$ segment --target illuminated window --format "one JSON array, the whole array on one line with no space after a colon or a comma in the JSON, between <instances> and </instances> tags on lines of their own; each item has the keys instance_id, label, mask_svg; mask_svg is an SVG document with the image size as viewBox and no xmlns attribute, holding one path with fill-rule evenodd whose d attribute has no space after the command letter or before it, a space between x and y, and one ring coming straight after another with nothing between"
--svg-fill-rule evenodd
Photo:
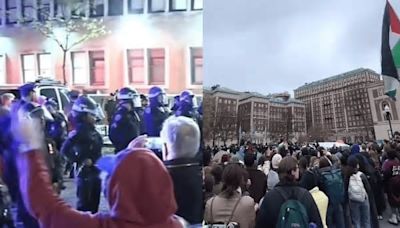
<instances>
[{"instance_id":1,"label":"illuminated window","mask_svg":"<svg viewBox=\"0 0 400 228\"><path fill-rule=\"evenodd\" d=\"M142 49L132 49L127 51L128 71L129 82L132 83L144 84L145 80L145 66L144 61L145 63L144 50Z\"/></svg>"},{"instance_id":2,"label":"illuminated window","mask_svg":"<svg viewBox=\"0 0 400 228\"><path fill-rule=\"evenodd\" d=\"M53 73L52 72L52 63L51 54L49 53L41 53L43 54L38 54L38 66L39 72L37 73L41 76L50 77L54 77Z\"/></svg>"},{"instance_id":3,"label":"illuminated window","mask_svg":"<svg viewBox=\"0 0 400 228\"><path fill-rule=\"evenodd\" d=\"M15 0L6 0L6 13L7 11L6 22L8 24L16 24L17 22L17 1Z\"/></svg>"},{"instance_id":4,"label":"illuminated window","mask_svg":"<svg viewBox=\"0 0 400 228\"><path fill-rule=\"evenodd\" d=\"M129 0L128 3L128 12L131 14L139 13L139 14L144 12L144 0Z\"/></svg>"},{"instance_id":5,"label":"illuminated window","mask_svg":"<svg viewBox=\"0 0 400 228\"><path fill-rule=\"evenodd\" d=\"M149 52L149 83L153 85L157 85L166 83L165 82L165 50L163 49L150 49Z\"/></svg>"},{"instance_id":6,"label":"illuminated window","mask_svg":"<svg viewBox=\"0 0 400 228\"><path fill-rule=\"evenodd\" d=\"M170 2L170 11L185 11L187 8L187 1L185 0L169 0Z\"/></svg>"},{"instance_id":7,"label":"illuminated window","mask_svg":"<svg viewBox=\"0 0 400 228\"><path fill-rule=\"evenodd\" d=\"M22 64L23 79L24 83L30 82L34 82L37 78L36 74L35 59L35 55L33 54L25 54L21 56Z\"/></svg>"},{"instance_id":8,"label":"illuminated window","mask_svg":"<svg viewBox=\"0 0 400 228\"><path fill-rule=\"evenodd\" d=\"M5 55L1 54L0 55L0 85L2 85L6 84L6 59Z\"/></svg>"},{"instance_id":9,"label":"illuminated window","mask_svg":"<svg viewBox=\"0 0 400 228\"><path fill-rule=\"evenodd\" d=\"M104 0L90 0L90 16L93 17L99 17L104 16Z\"/></svg>"},{"instance_id":10,"label":"illuminated window","mask_svg":"<svg viewBox=\"0 0 400 228\"><path fill-rule=\"evenodd\" d=\"M166 2L166 0L148 0L149 8L149 12L155 13L158 12L165 12Z\"/></svg>"},{"instance_id":11,"label":"illuminated window","mask_svg":"<svg viewBox=\"0 0 400 228\"><path fill-rule=\"evenodd\" d=\"M85 85L89 84L89 78L87 74L87 56L85 52L73 52L71 53L72 61L73 80L73 84L78 85Z\"/></svg>"},{"instance_id":12,"label":"illuminated window","mask_svg":"<svg viewBox=\"0 0 400 228\"><path fill-rule=\"evenodd\" d=\"M72 6L72 15L78 17L85 17L86 15L86 11L85 13L86 7L85 8L86 1L84 0L75 0L74 4Z\"/></svg>"},{"instance_id":13,"label":"illuminated window","mask_svg":"<svg viewBox=\"0 0 400 228\"><path fill-rule=\"evenodd\" d=\"M91 85L104 85L104 81L105 75L104 68L105 64L104 51L89 51L90 67L90 75Z\"/></svg>"},{"instance_id":14,"label":"illuminated window","mask_svg":"<svg viewBox=\"0 0 400 228\"><path fill-rule=\"evenodd\" d=\"M203 49L201 48L191 48L191 82L192 84L201 85L203 82Z\"/></svg>"},{"instance_id":15,"label":"illuminated window","mask_svg":"<svg viewBox=\"0 0 400 228\"><path fill-rule=\"evenodd\" d=\"M124 0L108 0L108 8L109 6L108 12L109 10L108 14L109 16L113 16L122 15L123 13L123 5Z\"/></svg>"}]
</instances>

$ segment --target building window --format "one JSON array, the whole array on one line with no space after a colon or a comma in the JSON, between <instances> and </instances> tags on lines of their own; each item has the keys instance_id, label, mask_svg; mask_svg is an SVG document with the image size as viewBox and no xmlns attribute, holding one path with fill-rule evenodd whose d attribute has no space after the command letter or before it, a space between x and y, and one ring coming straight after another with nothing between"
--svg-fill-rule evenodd
<instances>
[{"instance_id":1,"label":"building window","mask_svg":"<svg viewBox=\"0 0 400 228\"><path fill-rule=\"evenodd\" d=\"M169 0L170 7L170 11L186 11L187 7L187 1L185 0Z\"/></svg>"},{"instance_id":2,"label":"building window","mask_svg":"<svg viewBox=\"0 0 400 228\"><path fill-rule=\"evenodd\" d=\"M7 80L6 79L6 59L5 55L1 54L0 55L0 85L2 85L6 84Z\"/></svg>"},{"instance_id":3,"label":"building window","mask_svg":"<svg viewBox=\"0 0 400 228\"><path fill-rule=\"evenodd\" d=\"M40 76L51 77L53 77L51 67L52 66L51 55L50 53L41 53L43 54L38 54L38 66L39 72L38 72Z\"/></svg>"},{"instance_id":4,"label":"building window","mask_svg":"<svg viewBox=\"0 0 400 228\"><path fill-rule=\"evenodd\" d=\"M89 84L89 79L87 76L87 70L86 66L87 62L87 56L85 52L72 52L71 56L72 58L72 66L73 80L73 84L76 85L85 85Z\"/></svg>"},{"instance_id":5,"label":"building window","mask_svg":"<svg viewBox=\"0 0 400 228\"><path fill-rule=\"evenodd\" d=\"M127 51L128 71L129 82L132 83L137 83L144 84L145 80L145 63L144 50L142 49L132 49Z\"/></svg>"},{"instance_id":6,"label":"building window","mask_svg":"<svg viewBox=\"0 0 400 228\"><path fill-rule=\"evenodd\" d=\"M163 49L150 49L149 52L149 83L153 85L165 84L165 50Z\"/></svg>"},{"instance_id":7,"label":"building window","mask_svg":"<svg viewBox=\"0 0 400 228\"><path fill-rule=\"evenodd\" d=\"M38 3L39 8L38 9L38 20L43 21L47 20L50 16L50 0L39 0Z\"/></svg>"},{"instance_id":8,"label":"building window","mask_svg":"<svg viewBox=\"0 0 400 228\"><path fill-rule=\"evenodd\" d=\"M100 17L104 16L104 0L90 0L90 16L93 17Z\"/></svg>"},{"instance_id":9,"label":"building window","mask_svg":"<svg viewBox=\"0 0 400 228\"><path fill-rule=\"evenodd\" d=\"M191 0L192 2L191 1L192 5L192 10L202 10L203 8L203 0Z\"/></svg>"},{"instance_id":10,"label":"building window","mask_svg":"<svg viewBox=\"0 0 400 228\"><path fill-rule=\"evenodd\" d=\"M21 56L22 64L23 79L24 83L30 82L34 82L36 79L36 75L35 70L36 72L35 63L35 55L33 54L25 54Z\"/></svg>"},{"instance_id":11,"label":"building window","mask_svg":"<svg viewBox=\"0 0 400 228\"><path fill-rule=\"evenodd\" d=\"M149 8L149 12L154 13L161 12L165 12L166 2L166 0L148 0Z\"/></svg>"},{"instance_id":12,"label":"building window","mask_svg":"<svg viewBox=\"0 0 400 228\"><path fill-rule=\"evenodd\" d=\"M34 4L33 0L22 0L22 15L24 19L25 22L29 22L33 21L34 17Z\"/></svg>"},{"instance_id":13,"label":"building window","mask_svg":"<svg viewBox=\"0 0 400 228\"><path fill-rule=\"evenodd\" d=\"M191 84L200 85L203 83L203 49L201 48L191 48Z\"/></svg>"},{"instance_id":14,"label":"building window","mask_svg":"<svg viewBox=\"0 0 400 228\"><path fill-rule=\"evenodd\" d=\"M123 5L124 0L108 0L108 8L109 6L108 12L109 10L108 15L111 16L115 16L122 15L123 13L123 9L124 3Z\"/></svg>"},{"instance_id":15,"label":"building window","mask_svg":"<svg viewBox=\"0 0 400 228\"><path fill-rule=\"evenodd\" d=\"M136 13L140 14L144 12L144 0L129 0L128 3L128 12L131 14L138 14Z\"/></svg>"},{"instance_id":16,"label":"building window","mask_svg":"<svg viewBox=\"0 0 400 228\"><path fill-rule=\"evenodd\" d=\"M81 17L85 17L86 15L85 8L87 7L84 7L86 3L86 1L84 0L74 0L77 2L75 3L74 4L72 10L72 15L74 16Z\"/></svg>"},{"instance_id":17,"label":"building window","mask_svg":"<svg viewBox=\"0 0 400 228\"><path fill-rule=\"evenodd\" d=\"M105 68L105 64L104 51L89 51L90 67L90 75L91 85L104 85L105 71L104 73Z\"/></svg>"},{"instance_id":18,"label":"building window","mask_svg":"<svg viewBox=\"0 0 400 228\"><path fill-rule=\"evenodd\" d=\"M53 72L52 69L52 65L51 54L49 53L42 53L38 54L25 54L21 55L22 68L23 78L24 83L28 82L32 82L36 80L38 76L43 76L49 78L54 78Z\"/></svg>"},{"instance_id":19,"label":"building window","mask_svg":"<svg viewBox=\"0 0 400 228\"><path fill-rule=\"evenodd\" d=\"M15 0L6 0L6 13L7 11L6 18L6 23L9 24L16 24L17 22L17 1Z\"/></svg>"}]
</instances>

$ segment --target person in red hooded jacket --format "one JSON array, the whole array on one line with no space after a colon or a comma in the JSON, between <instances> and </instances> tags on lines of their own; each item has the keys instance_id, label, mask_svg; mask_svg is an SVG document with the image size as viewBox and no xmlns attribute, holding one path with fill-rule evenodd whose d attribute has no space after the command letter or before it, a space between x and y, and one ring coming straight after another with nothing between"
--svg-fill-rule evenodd
<instances>
[{"instance_id":1,"label":"person in red hooded jacket","mask_svg":"<svg viewBox=\"0 0 400 228\"><path fill-rule=\"evenodd\" d=\"M150 151L144 148L146 137L141 136L132 141L127 149L117 155L107 156L98 161L98 166L106 174L105 189L105 194L108 200L110 210L108 214L101 213L93 214L78 211L74 209L56 195L52 188L40 144L43 133L38 132L37 122L33 119L26 118L23 114L18 113L12 122L12 132L19 145L19 152L17 156L17 167L20 174L19 178L20 188L24 202L30 214L39 221L41 228L98 228L154 228L158 227L169 228L179 228L185 226L185 222L180 218L174 215L177 209L172 182L167 170L159 159Z\"/></svg>"}]
</instances>

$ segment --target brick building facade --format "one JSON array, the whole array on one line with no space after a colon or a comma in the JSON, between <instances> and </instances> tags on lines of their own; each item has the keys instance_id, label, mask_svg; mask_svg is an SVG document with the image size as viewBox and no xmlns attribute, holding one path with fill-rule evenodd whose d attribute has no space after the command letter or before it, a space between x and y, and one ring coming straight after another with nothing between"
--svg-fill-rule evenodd
<instances>
[{"instance_id":1,"label":"brick building facade","mask_svg":"<svg viewBox=\"0 0 400 228\"><path fill-rule=\"evenodd\" d=\"M314 138L319 138L319 140L329 140L344 139L349 142L353 142L369 140L373 140L375 137L373 122L373 117L371 111L370 98L368 95L368 89L371 84L380 81L380 75L371 70L361 68L355 70L304 85L298 88L294 92L295 98L303 101L306 105L306 116L307 130L310 136Z\"/></svg>"},{"instance_id":2,"label":"brick building facade","mask_svg":"<svg viewBox=\"0 0 400 228\"><path fill-rule=\"evenodd\" d=\"M83 13L88 17L102 17L107 28L111 33L102 37L85 42L67 53L66 68L68 87L78 89L84 89L106 93L112 92L124 86L131 86L138 89L141 93L146 93L151 86L158 85L165 88L170 95L178 94L185 89L192 89L198 96L202 96L203 69L202 38L203 25L202 14L203 0L89 0L95 7ZM51 77L62 81L62 51L53 40L47 39L28 25L19 23L18 18L27 15L31 16L33 20L41 20L40 15L36 10L39 5L50 14L56 16L58 10L56 0L0 0L0 87L15 87L25 82L32 81L39 75ZM81 1L89 4L87 0Z\"/></svg>"},{"instance_id":3,"label":"brick building facade","mask_svg":"<svg viewBox=\"0 0 400 228\"><path fill-rule=\"evenodd\" d=\"M278 140L282 138L288 138L295 141L301 135L306 133L305 118L305 106L302 102L290 98L289 94L285 93L281 94L266 95L250 92L240 92L222 87L204 88L204 128L206 142L211 144L211 142L224 144L236 143L241 139L247 139L257 143L264 143Z\"/></svg>"}]
</instances>

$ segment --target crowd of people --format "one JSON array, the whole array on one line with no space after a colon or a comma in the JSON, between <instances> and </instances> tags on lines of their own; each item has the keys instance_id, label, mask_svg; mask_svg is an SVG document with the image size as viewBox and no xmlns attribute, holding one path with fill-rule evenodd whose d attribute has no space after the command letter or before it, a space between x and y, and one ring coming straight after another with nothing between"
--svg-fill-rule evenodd
<instances>
[{"instance_id":1,"label":"crowd of people","mask_svg":"<svg viewBox=\"0 0 400 228\"><path fill-rule=\"evenodd\" d=\"M75 91L69 92L70 104L60 111L57 100L41 96L36 92L37 84L29 83L19 87L20 99L16 100L14 95L7 93L1 95L0 122L2 129L0 136L0 152L2 161L0 184L0 223L14 228L16 223L28 228L45 227L200 227L203 220L202 199L202 185L200 144L201 140L201 108L197 107L195 95L190 90L183 91L170 109L167 95L161 87L152 87L149 91L148 97L132 88L121 88L115 95L115 106L106 108L107 117L103 113L103 108L90 97ZM66 174L75 179L77 200L76 211L60 199L60 193L65 188L64 179ZM116 151L112 156L102 154L103 136L95 129L98 122L109 123L109 137ZM98 214L101 193L107 198L110 208L109 214ZM149 143L149 137L161 138L162 146L153 149ZM11 206L16 207L16 222L12 219ZM148 207L148 203L161 206Z\"/></svg>"},{"instance_id":2,"label":"crowd of people","mask_svg":"<svg viewBox=\"0 0 400 228\"><path fill-rule=\"evenodd\" d=\"M399 210L400 198L400 133L395 131L393 141L387 141L381 146L376 143L355 144L342 147L323 148L317 144L309 145L288 144L282 141L276 144L259 145L243 141L239 145L216 147L207 146L203 154L203 189L204 199L203 203L205 223L211 227L223 224L241 228L288 227L358 227L362 228L379 227L379 221L384 219L383 214L385 210L390 210L390 217L385 219L391 224L398 225L400 218Z\"/></svg>"}]
</instances>

